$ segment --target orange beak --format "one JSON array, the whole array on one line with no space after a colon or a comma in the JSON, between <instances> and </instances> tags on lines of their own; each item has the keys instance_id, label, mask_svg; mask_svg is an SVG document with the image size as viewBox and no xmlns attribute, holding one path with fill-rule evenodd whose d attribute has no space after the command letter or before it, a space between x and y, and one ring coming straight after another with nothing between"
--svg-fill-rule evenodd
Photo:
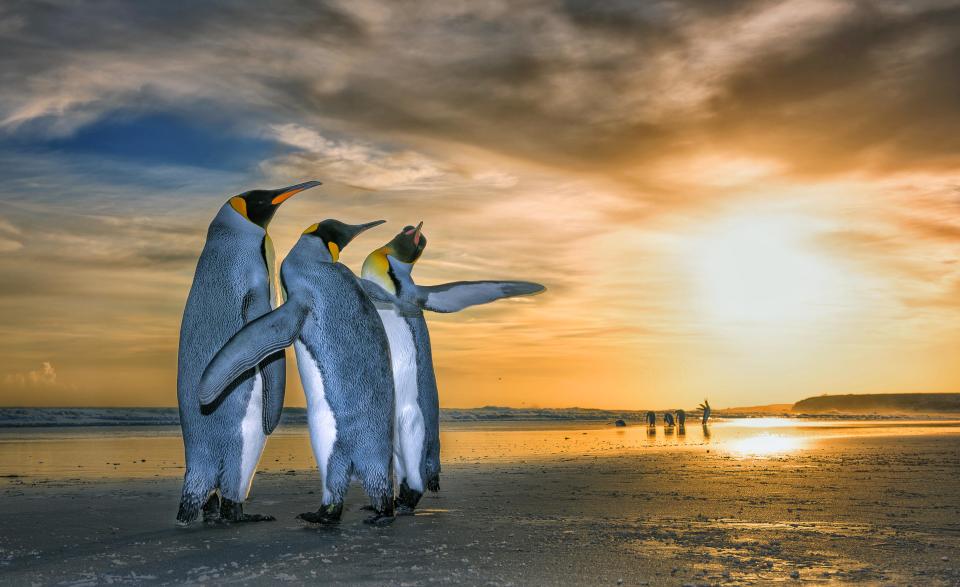
<instances>
[{"instance_id":1,"label":"orange beak","mask_svg":"<svg viewBox=\"0 0 960 587\"><path fill-rule=\"evenodd\" d=\"M271 200L271 204L277 206L293 196L305 190L322 184L318 181L310 181L303 183L288 187L277 191L282 192Z\"/></svg>"}]
</instances>

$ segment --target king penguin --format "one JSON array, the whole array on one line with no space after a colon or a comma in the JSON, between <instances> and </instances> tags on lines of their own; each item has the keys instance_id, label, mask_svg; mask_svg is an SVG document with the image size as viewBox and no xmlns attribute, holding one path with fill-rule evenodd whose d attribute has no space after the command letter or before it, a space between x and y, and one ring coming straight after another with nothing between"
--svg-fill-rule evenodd
<instances>
[{"instance_id":1,"label":"king penguin","mask_svg":"<svg viewBox=\"0 0 960 587\"><path fill-rule=\"evenodd\" d=\"M277 309L245 326L219 351L202 376L199 398L202 404L214 403L233 380L272 354L293 344L307 401L307 413L312 447L321 476L323 495L319 511L300 514L299 518L312 523L336 523L341 517L344 497L352 477L357 476L369 497L375 515L366 521L380 525L393 521L393 484L392 473L394 392L387 337L374 305L354 273L338 261L340 251L359 233L384 221L351 226L336 220L325 220L306 229L281 266L281 283L288 299Z\"/></svg>"},{"instance_id":2,"label":"king penguin","mask_svg":"<svg viewBox=\"0 0 960 587\"><path fill-rule=\"evenodd\" d=\"M283 352L272 354L238 378L216 404L203 409L199 400L198 387L202 372L219 348L245 324L269 312L276 302L274 288L274 250L266 229L280 204L299 192L320 185L316 180L275 190L254 190L229 198L210 224L205 245L201 253L183 315L180 333L177 382L179 410L185 451L186 469L177 520L184 525L196 519L202 506L205 520L246 521L272 520L270 516L245 514L242 510L267 437L279 422L284 397L285 361Z\"/></svg>"},{"instance_id":3,"label":"king penguin","mask_svg":"<svg viewBox=\"0 0 960 587\"><path fill-rule=\"evenodd\" d=\"M508 297L536 294L546 290L541 284L518 281L489 281L457 282L433 286L418 286L412 281L411 270L427 245L421 222L418 226L407 226L384 246L372 252L363 263L361 277L403 302L399 305L385 297L376 300L377 309L389 339L395 390L394 466L398 489L396 503L397 513L411 514L426 489L438 492L440 468L439 401L430 340L423 310L446 313Z\"/></svg>"}]
</instances>

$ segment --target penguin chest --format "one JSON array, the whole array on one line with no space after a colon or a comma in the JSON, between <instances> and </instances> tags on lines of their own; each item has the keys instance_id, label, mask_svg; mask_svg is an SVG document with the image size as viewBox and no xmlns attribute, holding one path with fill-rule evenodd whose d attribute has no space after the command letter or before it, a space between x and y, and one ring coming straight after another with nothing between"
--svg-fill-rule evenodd
<instances>
[{"instance_id":1,"label":"penguin chest","mask_svg":"<svg viewBox=\"0 0 960 587\"><path fill-rule=\"evenodd\" d=\"M241 425L242 446L241 453L241 488L245 496L249 489L256 470L265 444L266 436L263 430L263 379L259 367L256 367L253 382L253 386Z\"/></svg>"},{"instance_id":2,"label":"penguin chest","mask_svg":"<svg viewBox=\"0 0 960 587\"><path fill-rule=\"evenodd\" d=\"M326 476L326 469L337 438L337 425L335 416L326 397L324 383L318 364L313 356L304 344L298 340L294 344L299 371L307 402L307 413L310 436L315 458L322 475Z\"/></svg>"},{"instance_id":3,"label":"penguin chest","mask_svg":"<svg viewBox=\"0 0 960 587\"><path fill-rule=\"evenodd\" d=\"M403 408L418 407L417 366L417 353L412 332L406 320L391 309L377 309L386 331L389 343L395 387L395 404L398 412Z\"/></svg>"},{"instance_id":4,"label":"penguin chest","mask_svg":"<svg viewBox=\"0 0 960 587\"><path fill-rule=\"evenodd\" d=\"M395 390L395 448L408 455L419 457L424 437L424 421L418 400L417 351L412 332L406 320L391 309L378 309L379 313L387 334L390 350Z\"/></svg>"}]
</instances>

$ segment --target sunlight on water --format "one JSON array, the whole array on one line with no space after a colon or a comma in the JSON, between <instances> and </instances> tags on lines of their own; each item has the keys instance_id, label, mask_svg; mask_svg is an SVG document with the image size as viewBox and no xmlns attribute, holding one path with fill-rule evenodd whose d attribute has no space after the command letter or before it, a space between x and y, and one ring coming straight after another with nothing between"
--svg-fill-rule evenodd
<instances>
[{"instance_id":1,"label":"sunlight on water","mask_svg":"<svg viewBox=\"0 0 960 587\"><path fill-rule=\"evenodd\" d=\"M770 456L787 454L798 450L804 447L805 443L803 439L798 437L789 437L777 434L764 433L760 435L744 438L730 443L729 448L730 452L738 456Z\"/></svg>"},{"instance_id":2,"label":"sunlight on water","mask_svg":"<svg viewBox=\"0 0 960 587\"><path fill-rule=\"evenodd\" d=\"M767 428L790 427L797 427L799 422L795 419L774 417L764 417L762 418L753 418L736 420L736 425L745 428Z\"/></svg>"}]
</instances>

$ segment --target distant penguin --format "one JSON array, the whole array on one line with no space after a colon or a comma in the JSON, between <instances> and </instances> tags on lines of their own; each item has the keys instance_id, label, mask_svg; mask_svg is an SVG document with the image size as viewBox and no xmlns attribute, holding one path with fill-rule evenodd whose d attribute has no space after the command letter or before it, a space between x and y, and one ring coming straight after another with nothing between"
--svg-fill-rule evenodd
<instances>
[{"instance_id":1,"label":"distant penguin","mask_svg":"<svg viewBox=\"0 0 960 587\"><path fill-rule=\"evenodd\" d=\"M247 325L224 346L205 371L201 383L201 402L216 402L218 395L233 379L270 354L293 344L296 350L299 371L307 399L307 413L311 442L322 480L323 494L319 511L300 514L299 518L312 523L337 523L342 513L344 497L353 474L360 479L376 514L368 522L380 524L392 520L394 507L392 474L394 394L388 339L375 307L350 269L338 262L340 251L359 233L384 221L351 226L335 220L326 220L307 228L281 266L281 281L288 299L280 308Z\"/></svg>"},{"instance_id":2,"label":"distant penguin","mask_svg":"<svg viewBox=\"0 0 960 587\"><path fill-rule=\"evenodd\" d=\"M648 426L653 427L657 426L656 425L656 417L655 412L651 411L648 411L646 415L646 419Z\"/></svg>"},{"instance_id":3,"label":"distant penguin","mask_svg":"<svg viewBox=\"0 0 960 587\"><path fill-rule=\"evenodd\" d=\"M664 421L664 426L667 427L673 427L674 425L674 420L673 415L669 412L665 412L663 417Z\"/></svg>"},{"instance_id":4,"label":"distant penguin","mask_svg":"<svg viewBox=\"0 0 960 587\"><path fill-rule=\"evenodd\" d=\"M678 409L676 412L676 419L678 426L683 427L685 426L685 421L686 417L684 409Z\"/></svg>"},{"instance_id":5,"label":"distant penguin","mask_svg":"<svg viewBox=\"0 0 960 587\"><path fill-rule=\"evenodd\" d=\"M185 450L186 469L177 521L186 525L196 518L202 506L205 520L250 521L272 520L269 516L243 514L242 503L246 498L266 439L279 422L284 398L285 362L283 352L273 354L237 379L217 405L201 410L197 388L203 370L219 348L245 324L269 312L275 303L273 247L266 228L280 204L301 191L320 185L316 180L276 190L255 190L230 198L211 222L184 311L180 333L177 383L179 410Z\"/></svg>"},{"instance_id":6,"label":"distant penguin","mask_svg":"<svg viewBox=\"0 0 960 587\"><path fill-rule=\"evenodd\" d=\"M707 399L706 398L702 404L699 407L702 412L702 424L707 424L711 413L711 408Z\"/></svg>"},{"instance_id":7,"label":"distant penguin","mask_svg":"<svg viewBox=\"0 0 960 587\"><path fill-rule=\"evenodd\" d=\"M394 465L398 486L397 513L411 513L426 490L439 491L440 455L439 432L439 401L428 329L422 310L447 313L508 297L541 293L546 288L536 283L513 281L456 282L433 286L419 286L414 283L411 276L413 265L420 257L426 245L421 223L417 226L407 226L388 243L370 254L363 263L362 279L378 287L365 287L376 298L374 291L381 289L416 307L413 312L407 311L384 299L377 300L378 311L389 337L396 395Z\"/></svg>"}]
</instances>

